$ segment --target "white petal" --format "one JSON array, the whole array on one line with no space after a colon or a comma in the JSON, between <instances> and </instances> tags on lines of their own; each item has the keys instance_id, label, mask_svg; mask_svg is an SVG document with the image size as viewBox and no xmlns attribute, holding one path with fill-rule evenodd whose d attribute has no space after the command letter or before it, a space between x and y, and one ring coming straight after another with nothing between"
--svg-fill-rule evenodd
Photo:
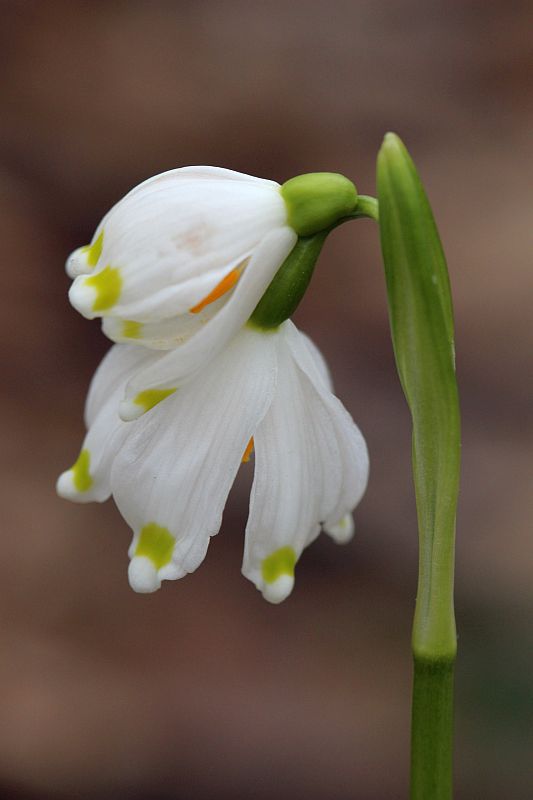
<instances>
[{"instance_id":1,"label":"white petal","mask_svg":"<svg viewBox=\"0 0 533 800\"><path fill-rule=\"evenodd\" d=\"M299 350L299 361L304 361L309 370L313 372L314 380L321 381L324 387L330 391L333 391L333 384L330 371L324 357L318 348L310 338L305 333L301 331L289 320L287 327L295 329L299 337L301 346L301 350ZM307 349L309 357L305 351Z\"/></svg>"},{"instance_id":2,"label":"white petal","mask_svg":"<svg viewBox=\"0 0 533 800\"><path fill-rule=\"evenodd\" d=\"M131 426L123 422L118 415L118 407L126 381L133 371L146 364L147 360L159 357L144 349L126 345L113 347L102 361L93 378L86 403L86 421L88 432L84 440L79 458L74 466L60 475L56 486L58 494L63 498L82 503L105 500L111 495L110 478L111 466L116 453L132 430Z\"/></svg>"},{"instance_id":3,"label":"white petal","mask_svg":"<svg viewBox=\"0 0 533 800\"><path fill-rule=\"evenodd\" d=\"M133 188L120 202L139 192L143 192L154 184L160 185L162 183L175 186L184 180L219 180L244 181L262 184L279 190L279 186L276 182L263 179L219 167L203 166L191 166L167 171L150 178ZM68 258L66 264L67 274L72 278L82 275L89 275L93 270L95 265L89 263L88 252L89 248L85 246L76 249ZM93 242L97 240L111 213L112 209L101 221L93 237Z\"/></svg>"},{"instance_id":4,"label":"white petal","mask_svg":"<svg viewBox=\"0 0 533 800\"><path fill-rule=\"evenodd\" d=\"M275 338L249 329L244 329L209 368L203 370L179 391L132 425L133 432L115 459L112 470L113 493L119 509L134 531L130 555L133 559L130 576L133 587L145 591L162 579L174 579L194 570L204 558L210 537L218 532L225 503L247 445L268 408L274 391L277 367ZM142 531L156 528L176 540L165 562L156 564L157 581L145 563L135 559L149 555L140 545Z\"/></svg>"},{"instance_id":5,"label":"white petal","mask_svg":"<svg viewBox=\"0 0 533 800\"><path fill-rule=\"evenodd\" d=\"M350 416L325 386L307 343L291 323L284 323L279 335L279 362L276 394L269 411L255 433L255 472L245 546L243 572L271 602L280 602L292 590L293 566L303 550L318 534L321 522L330 528L354 507L360 498L366 484L368 461L364 441ZM310 375L294 360L292 339L298 339L296 350L304 349L304 359Z\"/></svg>"},{"instance_id":6,"label":"white petal","mask_svg":"<svg viewBox=\"0 0 533 800\"><path fill-rule=\"evenodd\" d=\"M286 208L277 184L266 181L205 176L201 178L185 171L176 171L151 179L131 192L108 213L105 222L102 254L92 275L76 277L69 294L72 304L87 317L111 315L143 322L157 321L186 312L204 298L229 271L247 259L266 235L273 230L286 225ZM120 285L113 300L95 307L97 292L95 281L98 275L108 269L116 270L116 280Z\"/></svg>"},{"instance_id":7,"label":"white petal","mask_svg":"<svg viewBox=\"0 0 533 800\"><path fill-rule=\"evenodd\" d=\"M205 368L226 346L247 321L280 266L294 245L296 236L289 228L282 228L270 233L257 249L231 297L219 312L195 335L184 344L164 355L158 362L135 375L127 386L126 397L120 408L120 414L124 420L134 419L144 412L142 406L134 401L139 393L149 390L166 390L182 386L200 369Z\"/></svg>"},{"instance_id":8,"label":"white petal","mask_svg":"<svg viewBox=\"0 0 533 800\"><path fill-rule=\"evenodd\" d=\"M316 363L311 365L308 358L309 349L300 331L291 322L286 325L288 344L294 359L302 373L306 375L314 387L325 414L329 417L339 442L342 465L342 483L335 508L323 516L322 520L326 526L336 525L340 519L353 510L360 501L366 489L369 469L368 452L365 441L359 429L339 399L324 386L323 380L317 376Z\"/></svg>"},{"instance_id":9,"label":"white petal","mask_svg":"<svg viewBox=\"0 0 533 800\"><path fill-rule=\"evenodd\" d=\"M132 374L151 361L155 361L161 358L161 354L148 351L131 344L117 345L111 347L100 363L93 377L89 388L85 405L85 422L88 429L92 425L96 416L112 394L118 393L118 397Z\"/></svg>"}]
</instances>

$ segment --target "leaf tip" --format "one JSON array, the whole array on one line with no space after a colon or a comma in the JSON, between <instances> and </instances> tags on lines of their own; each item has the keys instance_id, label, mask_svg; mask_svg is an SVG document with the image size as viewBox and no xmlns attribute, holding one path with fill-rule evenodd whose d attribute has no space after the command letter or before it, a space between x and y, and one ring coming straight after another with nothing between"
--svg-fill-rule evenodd
<instances>
[{"instance_id":1,"label":"leaf tip","mask_svg":"<svg viewBox=\"0 0 533 800\"><path fill-rule=\"evenodd\" d=\"M404 155L406 151L405 146L399 136L393 132L387 132L384 137L380 151L380 155L382 154L387 156L394 157L400 155Z\"/></svg>"}]
</instances>

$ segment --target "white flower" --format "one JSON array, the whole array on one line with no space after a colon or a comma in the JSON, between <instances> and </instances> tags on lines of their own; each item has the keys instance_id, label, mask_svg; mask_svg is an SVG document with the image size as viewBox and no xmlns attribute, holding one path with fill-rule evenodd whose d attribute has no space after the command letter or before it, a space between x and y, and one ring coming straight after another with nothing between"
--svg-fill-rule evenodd
<instances>
[{"instance_id":1,"label":"white flower","mask_svg":"<svg viewBox=\"0 0 533 800\"><path fill-rule=\"evenodd\" d=\"M74 278L69 294L72 305L87 318L103 317L103 331L115 342L133 341L153 348L168 349L183 343L205 327L201 344L194 347L193 357L197 369L216 355L249 318L281 264L296 243L297 235L287 221L287 207L277 183L214 167L186 167L169 171L148 180L136 187L111 209L98 226L91 245L80 248L69 257L66 267L69 275Z\"/></svg>"},{"instance_id":2,"label":"white flower","mask_svg":"<svg viewBox=\"0 0 533 800\"><path fill-rule=\"evenodd\" d=\"M116 342L93 379L86 406L87 435L77 463L58 479L58 494L79 502L106 500L111 494L134 533L129 571L130 585L139 592L155 591L164 579L176 579L196 569L205 556L210 536L218 532L226 499L240 465L255 447L256 463L242 572L274 603L287 597L294 583L294 567L303 550L323 528L337 541L347 541L353 532L351 512L364 492L369 468L365 444L351 418L332 393L324 361L314 346L287 320L303 295L327 231L353 212L358 200L355 186L343 176L327 173L298 176L283 185L213 167L188 167L161 174L136 187L103 218L90 244L72 253L66 268L73 281L69 300L87 318L102 316L104 332Z\"/></svg>"},{"instance_id":3,"label":"white flower","mask_svg":"<svg viewBox=\"0 0 533 800\"><path fill-rule=\"evenodd\" d=\"M103 501L111 495L134 533L130 551L129 581L135 590L148 593L160 587L162 580L179 578L195 570L205 557L210 537L218 532L226 500L238 470L254 447L255 471L244 549L243 572L270 602L279 603L292 591L295 566L304 548L314 540L322 528L337 541L348 541L353 531L351 513L365 491L369 462L365 443L355 423L332 391L326 366L317 348L288 320L275 330L264 333L245 325L204 369L197 371L176 391L135 421L122 422L117 412L126 386L138 376L151 376L152 385L165 386L168 379L178 383L171 370L190 362L183 357L187 344L166 354L124 343L113 346L93 379L86 406L87 435L77 464L58 478L59 495L78 502Z\"/></svg>"}]
</instances>

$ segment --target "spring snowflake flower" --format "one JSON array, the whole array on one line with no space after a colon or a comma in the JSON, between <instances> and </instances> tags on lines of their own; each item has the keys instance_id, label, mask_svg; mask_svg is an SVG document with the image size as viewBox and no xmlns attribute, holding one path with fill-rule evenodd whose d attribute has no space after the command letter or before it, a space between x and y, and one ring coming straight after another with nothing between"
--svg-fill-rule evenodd
<instances>
[{"instance_id":1,"label":"spring snowflake flower","mask_svg":"<svg viewBox=\"0 0 533 800\"><path fill-rule=\"evenodd\" d=\"M303 289L281 288L291 310L304 290L310 277L300 278L310 238L350 211L356 201L355 187L341 176L302 176L283 185L211 167L192 167L164 173L136 187L103 218L90 245L73 252L66 265L73 282L69 299L85 317L102 316L104 332L116 342L94 375L86 403L87 434L77 463L58 478L57 489L60 496L79 502L102 501L112 496L134 533L130 551L129 581L135 591L152 593L164 580L180 578L196 569L204 559L210 537L218 532L226 500L240 465L255 452L255 470L242 571L272 603L285 599L294 586L294 568L303 550L324 529L336 542L348 541L354 531L351 514L365 490L368 472L366 444L351 417L333 393L326 365L317 348L289 321L290 310L269 322L271 299L254 323L254 315L291 257ZM304 240L303 255L295 245ZM314 192L309 202L309 178ZM330 198L324 210L323 193Z\"/></svg>"}]
</instances>

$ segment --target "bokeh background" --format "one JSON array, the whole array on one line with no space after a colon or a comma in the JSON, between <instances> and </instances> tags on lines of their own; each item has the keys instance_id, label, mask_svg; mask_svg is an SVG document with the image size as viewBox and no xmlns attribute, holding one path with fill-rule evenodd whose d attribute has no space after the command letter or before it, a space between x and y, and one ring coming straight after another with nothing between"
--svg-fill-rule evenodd
<instances>
[{"instance_id":1,"label":"bokeh background","mask_svg":"<svg viewBox=\"0 0 533 800\"><path fill-rule=\"evenodd\" d=\"M75 246L87 242L103 213L133 185L154 173L185 164L216 164L282 181L305 171L331 170L348 174L364 193L375 193L375 157L383 135L390 128L401 134L416 159L434 207L448 256L456 306L458 366L464 419L464 465L458 531L457 608L460 646L457 675L457 799L532 797L532 681L531 392L531 179L531 4L506 0L199 1L3 1L1 11L0 199L2 366L0 744L0 795L7 800L59 800L63 798L154 800L253 797L378 800L407 796L410 688L409 640L416 581L416 522L410 472L410 424L393 365L377 232L370 220L351 224L331 235L297 319L331 362L338 392L367 437L372 461L371 483L357 514L358 537L345 549L321 539L301 558L294 595L281 607L268 606L239 572L252 464L243 469L205 563L195 574L148 597L130 592L126 577L129 531L112 504L80 507L55 498L55 476L75 459L83 433L82 412L87 383L108 345L98 329L68 307L64 259Z\"/></svg>"}]
</instances>

